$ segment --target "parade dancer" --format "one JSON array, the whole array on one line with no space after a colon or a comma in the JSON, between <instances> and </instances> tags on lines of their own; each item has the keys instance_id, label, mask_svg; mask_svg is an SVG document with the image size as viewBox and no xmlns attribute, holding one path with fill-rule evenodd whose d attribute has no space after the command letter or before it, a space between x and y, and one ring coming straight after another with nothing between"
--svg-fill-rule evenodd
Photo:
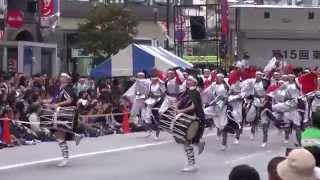
<instances>
[{"instance_id":1,"label":"parade dancer","mask_svg":"<svg viewBox=\"0 0 320 180\"><path fill-rule=\"evenodd\" d=\"M266 93L267 87L269 86L269 82L268 80L263 78L263 74L264 75L261 71L257 71L256 74L256 78L254 79L249 79L245 81L242 83L243 87L242 93L245 98L244 109L244 116L245 120L251 124L251 135L249 139L254 140L256 133L257 128L260 120L261 110L263 106L264 97Z\"/></svg>"},{"instance_id":2,"label":"parade dancer","mask_svg":"<svg viewBox=\"0 0 320 180\"><path fill-rule=\"evenodd\" d=\"M165 91L165 87L163 82L159 80L160 79L156 76L151 76L151 81L150 88L148 92L147 98L145 101L145 105L142 109L142 118L150 127L150 129L154 129L156 134L155 133L154 139L158 139L160 131L159 126L159 117L158 110L153 110L154 107L159 107L162 101Z\"/></svg>"},{"instance_id":3,"label":"parade dancer","mask_svg":"<svg viewBox=\"0 0 320 180\"><path fill-rule=\"evenodd\" d=\"M290 120L292 125L293 130L295 130L296 138L296 144L301 147L301 135L303 130L303 126L305 115L304 117L305 111L305 104L301 98L299 97L302 95L300 86L297 82L296 80L296 76L293 74L289 74L288 77L288 84L286 88L287 88L287 104L291 107L291 111L287 112L287 116L284 116L285 120Z\"/></svg>"},{"instance_id":4,"label":"parade dancer","mask_svg":"<svg viewBox=\"0 0 320 180\"><path fill-rule=\"evenodd\" d=\"M242 112L242 108L243 100L241 94L241 88L240 83L241 73L239 69L237 69L232 71L231 70L228 81L230 87L228 100L227 105L227 114L229 126L227 125L232 134L235 134L234 144L239 144L239 142L241 131L241 126L243 119Z\"/></svg>"},{"instance_id":5,"label":"parade dancer","mask_svg":"<svg viewBox=\"0 0 320 180\"><path fill-rule=\"evenodd\" d=\"M277 84L278 84L281 79L281 74L278 72L274 72L272 78L270 80L270 85Z\"/></svg>"},{"instance_id":6,"label":"parade dancer","mask_svg":"<svg viewBox=\"0 0 320 180\"><path fill-rule=\"evenodd\" d=\"M235 67L239 68L242 72L243 71L247 68L249 67L249 63L250 55L249 57L248 53L246 53L244 54L242 59L236 62Z\"/></svg>"},{"instance_id":7,"label":"parade dancer","mask_svg":"<svg viewBox=\"0 0 320 180\"><path fill-rule=\"evenodd\" d=\"M268 63L265 67L264 69L264 73L266 73L270 78L272 74L274 73L272 72L280 72L278 73L282 74L286 73L286 69L288 64L287 63L283 58L281 52L276 52L275 51L274 56Z\"/></svg>"},{"instance_id":8,"label":"parade dancer","mask_svg":"<svg viewBox=\"0 0 320 180\"><path fill-rule=\"evenodd\" d=\"M217 74L216 82L212 84L210 88L211 96L212 97L204 111L207 119L213 119L215 127L217 128L217 140L219 140L221 135L223 135L223 138L221 150L226 150L226 146L227 144L226 140L227 133L222 131L227 124L226 109L227 111L226 101L228 96L228 92L229 88L227 84L224 80L224 75L219 73L220 74Z\"/></svg>"},{"instance_id":9,"label":"parade dancer","mask_svg":"<svg viewBox=\"0 0 320 180\"><path fill-rule=\"evenodd\" d=\"M202 138L205 127L204 122L205 115L203 110L202 105L200 93L197 88L197 84L198 82L196 78L192 76L189 76L187 80L187 89L177 104L177 114L176 119L178 119L183 114L194 115L198 118L195 120L200 121L200 125L199 130L197 134L193 140L184 142L184 150L186 154L187 158L187 165L181 170L184 172L192 172L197 170L196 165L195 167L196 162L195 160L194 147L191 145L198 145L199 150L199 154L201 154L204 148L204 142L201 142L201 138Z\"/></svg>"},{"instance_id":10,"label":"parade dancer","mask_svg":"<svg viewBox=\"0 0 320 180\"><path fill-rule=\"evenodd\" d=\"M290 126L291 124L296 133L296 141L298 146L301 146L301 128L303 124L304 115L300 113L302 109L303 110L304 110L302 106L304 106L299 97L301 95L300 88L297 83L295 79L295 75L289 73L288 78L288 82L286 83L281 87L280 88L285 92L284 101L276 104L272 106L272 110L279 113L282 113L283 121L289 125L285 130L285 143L288 143L290 131Z\"/></svg>"},{"instance_id":11,"label":"parade dancer","mask_svg":"<svg viewBox=\"0 0 320 180\"><path fill-rule=\"evenodd\" d=\"M214 80L214 71L213 74L211 73L209 69L205 69L204 68L203 73L202 79L204 87L203 88L205 89L209 87L211 85Z\"/></svg>"},{"instance_id":12,"label":"parade dancer","mask_svg":"<svg viewBox=\"0 0 320 180\"><path fill-rule=\"evenodd\" d=\"M137 126L141 126L146 124L144 122L141 118L141 111L144 106L145 101L147 96L150 84L150 80L149 80L145 78L145 74L142 72L138 72L137 75L136 81L124 95L124 96L126 99L130 99L131 96L131 98L130 102L132 102L132 105L130 113L130 120L136 124Z\"/></svg>"},{"instance_id":13,"label":"parade dancer","mask_svg":"<svg viewBox=\"0 0 320 180\"><path fill-rule=\"evenodd\" d=\"M76 145L79 145L80 141L83 137L75 132L78 125L78 119L74 117L73 128L75 129L70 129L65 127L64 125L63 127L51 128L50 130L53 134L59 144L60 149L62 153L63 160L58 164L59 167L63 167L67 165L68 163L69 156L69 152L67 142L67 140L72 140L70 139L74 138ZM76 96L71 84L70 83L70 79L71 79L69 75L65 73L61 73L59 80L60 86L59 91L55 97L53 99L49 100L44 100L43 103L47 103L51 101L52 102L48 106L55 109L59 109L61 107L75 106ZM58 120L64 117L58 117L57 121Z\"/></svg>"},{"instance_id":14,"label":"parade dancer","mask_svg":"<svg viewBox=\"0 0 320 180\"><path fill-rule=\"evenodd\" d=\"M170 107L175 106L176 106L177 98L181 91L180 87L184 80L185 80L181 72L177 69L176 71L172 70L168 70L167 73L167 79L165 82L166 94L164 100L161 106L160 105L159 113L160 115L167 111Z\"/></svg>"}]
</instances>

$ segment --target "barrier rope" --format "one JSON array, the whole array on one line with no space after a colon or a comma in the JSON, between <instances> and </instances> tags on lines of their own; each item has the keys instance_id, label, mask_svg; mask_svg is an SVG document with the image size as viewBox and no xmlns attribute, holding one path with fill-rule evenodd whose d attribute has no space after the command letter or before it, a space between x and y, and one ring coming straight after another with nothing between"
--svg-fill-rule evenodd
<instances>
[{"instance_id":1,"label":"barrier rope","mask_svg":"<svg viewBox=\"0 0 320 180\"><path fill-rule=\"evenodd\" d=\"M30 122L18 120L7 118L0 118L0 121L10 121L23 124L28 124L30 125L35 124L46 125L53 124L53 117L52 120L49 118L51 115L44 115L39 117L42 118L50 120L50 121L31 122ZM80 115L79 118L84 118L82 119L91 118L104 117L117 116L121 116L130 113L111 113L107 114L103 114L87 115ZM54 121L58 124L70 124L73 122L63 121ZM59 117L63 117L65 116L61 116Z\"/></svg>"}]
</instances>

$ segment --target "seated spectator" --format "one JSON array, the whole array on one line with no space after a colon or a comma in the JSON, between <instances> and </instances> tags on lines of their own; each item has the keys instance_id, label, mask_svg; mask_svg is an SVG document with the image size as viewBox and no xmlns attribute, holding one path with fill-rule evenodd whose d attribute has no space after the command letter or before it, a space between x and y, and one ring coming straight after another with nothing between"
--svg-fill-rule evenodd
<instances>
[{"instance_id":1,"label":"seated spectator","mask_svg":"<svg viewBox=\"0 0 320 180\"><path fill-rule=\"evenodd\" d=\"M260 180L260 178L259 174L256 170L256 169L250 166L246 165L239 165L235 167L234 167L230 173L229 176L229 180Z\"/></svg>"},{"instance_id":2,"label":"seated spectator","mask_svg":"<svg viewBox=\"0 0 320 180\"><path fill-rule=\"evenodd\" d=\"M86 80L84 78L80 78L78 82L77 82L75 86L76 94L78 97L79 95L79 93L83 91L87 91L89 88L90 87L86 84Z\"/></svg>"},{"instance_id":3,"label":"seated spectator","mask_svg":"<svg viewBox=\"0 0 320 180\"><path fill-rule=\"evenodd\" d=\"M304 149L293 149L289 154L286 160L284 160L278 164L277 168L277 172L281 180L317 180L315 172L315 167L316 163L315 159L312 154L308 151Z\"/></svg>"},{"instance_id":4,"label":"seated spectator","mask_svg":"<svg viewBox=\"0 0 320 180\"><path fill-rule=\"evenodd\" d=\"M282 161L286 159L285 157L275 157L271 159L268 164L267 168L269 180L281 180L281 179L278 174L277 171L277 165Z\"/></svg>"},{"instance_id":5,"label":"seated spectator","mask_svg":"<svg viewBox=\"0 0 320 180\"><path fill-rule=\"evenodd\" d=\"M88 96L88 93L85 91L81 91L79 94L79 98L77 102L77 106L80 114L86 114L88 111L90 103Z\"/></svg>"},{"instance_id":6,"label":"seated spectator","mask_svg":"<svg viewBox=\"0 0 320 180\"><path fill-rule=\"evenodd\" d=\"M42 128L40 125L40 114L41 108L40 104L36 103L34 103L30 106L29 110L28 121L31 123L30 128L36 135L38 140L45 141L49 141L53 140L53 139L50 134L50 131L46 128Z\"/></svg>"}]
</instances>

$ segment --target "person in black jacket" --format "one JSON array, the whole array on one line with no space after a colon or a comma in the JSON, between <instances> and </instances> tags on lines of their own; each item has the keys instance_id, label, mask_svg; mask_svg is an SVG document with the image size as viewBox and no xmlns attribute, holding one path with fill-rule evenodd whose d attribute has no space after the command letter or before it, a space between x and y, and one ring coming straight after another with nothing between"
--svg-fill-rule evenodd
<instances>
[{"instance_id":1,"label":"person in black jacket","mask_svg":"<svg viewBox=\"0 0 320 180\"><path fill-rule=\"evenodd\" d=\"M71 140L74 137L77 146L79 144L81 139L82 139L82 136L76 133L75 132L78 125L77 111L74 111L74 117L72 117L73 125L72 127L64 125L65 124L58 124L50 129L51 131L54 135L58 143L62 153L63 159L58 165L59 167L63 167L67 165L69 156L68 146L67 144L67 140ZM55 112L59 111L62 107L69 107L76 106L76 95L70 82L71 79L69 75L65 73L61 73L59 80L60 85L58 93L55 95L48 106L55 110ZM64 120L70 117L59 116L57 120L63 121Z\"/></svg>"},{"instance_id":2,"label":"person in black jacket","mask_svg":"<svg viewBox=\"0 0 320 180\"><path fill-rule=\"evenodd\" d=\"M192 172L198 170L195 166L195 160L194 149L192 145L192 144L197 145L198 145L199 149L199 153L200 155L203 151L204 147L204 142L201 142L201 137L202 138L205 126L205 125L204 121L205 117L204 111L202 107L202 103L200 93L198 90L198 81L195 77L191 76L190 75L187 79L187 89L183 95L181 97L180 101L179 101L177 106L178 110L177 111L177 115L176 119L179 119L179 116L183 114L191 115L192 116L196 116L196 121L199 121L199 128L195 136L191 141L187 140L183 142L184 146L184 149L187 156L188 162L187 166L181 171L185 172Z\"/></svg>"}]
</instances>

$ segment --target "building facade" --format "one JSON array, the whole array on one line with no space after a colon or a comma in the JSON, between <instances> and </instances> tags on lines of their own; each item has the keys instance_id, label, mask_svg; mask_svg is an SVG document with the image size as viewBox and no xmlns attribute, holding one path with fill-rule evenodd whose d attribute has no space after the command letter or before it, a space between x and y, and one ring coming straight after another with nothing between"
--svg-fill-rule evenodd
<instances>
[{"instance_id":1,"label":"building facade","mask_svg":"<svg viewBox=\"0 0 320 180\"><path fill-rule=\"evenodd\" d=\"M166 1L158 0L150 2L151 1L134 0L126 1L118 0L112 1L98 0L101 2L92 3L92 1L86 0L61 0L59 5L60 9L60 17L57 25L54 30L47 28L40 28L39 19L38 4L39 0L9 0L7 6L7 12L21 12L23 15L23 21L19 27L13 27L9 25L6 25L5 30L5 41L26 41L57 44L57 56L60 63L61 71L71 70L78 66L81 70L80 74L86 75L88 73L86 69L92 64L92 58L83 49L79 43L78 34L78 24L84 21L88 13L98 6L103 6L112 3L118 3L128 8L139 21L138 29L138 33L135 38L135 42L152 45L153 44L164 46L167 39L166 26L167 15L166 10ZM169 27L170 27L170 33L169 40L173 35L173 24L171 20ZM8 54L14 56L18 50L9 50ZM172 13L168 19L172 20ZM170 40L171 44L169 45L173 46L172 40ZM170 6L170 11L172 12L172 6ZM40 72L32 72L36 74Z\"/></svg>"}]
</instances>

